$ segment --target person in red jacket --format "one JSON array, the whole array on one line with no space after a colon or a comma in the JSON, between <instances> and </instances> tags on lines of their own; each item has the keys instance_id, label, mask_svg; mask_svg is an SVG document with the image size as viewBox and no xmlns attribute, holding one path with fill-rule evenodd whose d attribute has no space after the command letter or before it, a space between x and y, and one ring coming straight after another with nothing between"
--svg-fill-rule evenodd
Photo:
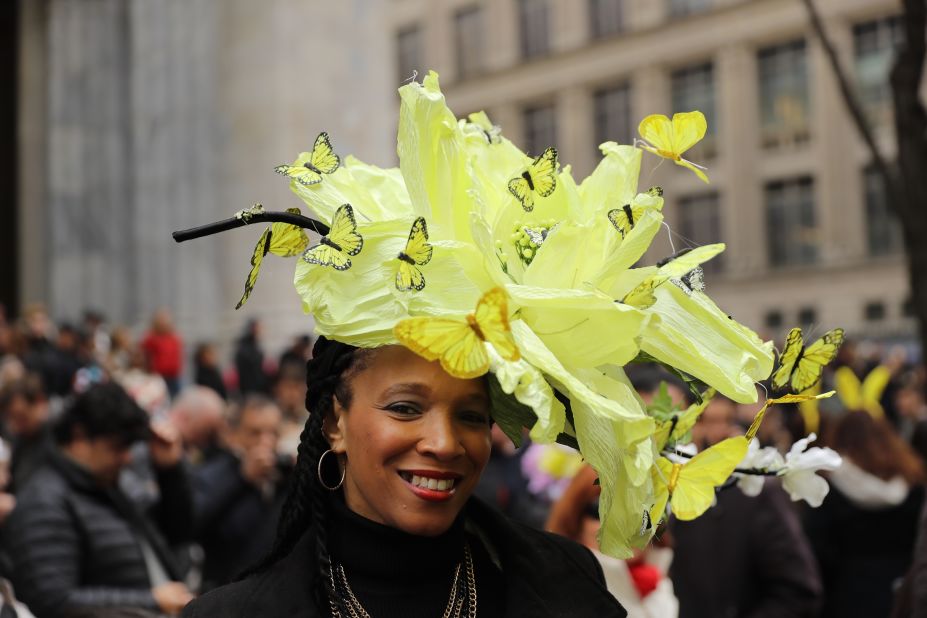
<instances>
[{"instance_id":1,"label":"person in red jacket","mask_svg":"<svg viewBox=\"0 0 927 618\"><path fill-rule=\"evenodd\" d=\"M150 331L146 334L141 343L147 357L150 370L162 376L167 384L171 397L175 396L179 390L180 384L180 377L183 365L183 341L174 329L170 312L166 309L160 309L154 314Z\"/></svg>"}]
</instances>

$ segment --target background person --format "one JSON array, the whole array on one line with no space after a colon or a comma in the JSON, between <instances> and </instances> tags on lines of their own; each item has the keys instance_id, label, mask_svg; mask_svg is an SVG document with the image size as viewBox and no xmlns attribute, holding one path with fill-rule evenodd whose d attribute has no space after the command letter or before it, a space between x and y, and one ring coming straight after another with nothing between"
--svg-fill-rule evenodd
<instances>
[{"instance_id":1,"label":"background person","mask_svg":"<svg viewBox=\"0 0 927 618\"><path fill-rule=\"evenodd\" d=\"M288 458L283 460L277 455L282 421L281 411L271 400L258 396L251 396L232 410L228 438L228 448L198 467L194 473L194 490L197 537L205 553L203 572L203 591L229 582L245 568L254 564L270 551L282 506L291 465Z\"/></svg>"},{"instance_id":2,"label":"background person","mask_svg":"<svg viewBox=\"0 0 927 618\"><path fill-rule=\"evenodd\" d=\"M54 428L58 447L17 497L17 505L3 529L3 542L12 560L12 572L17 593L38 618L57 618L72 610L95 608L134 607L176 614L193 596L181 581L182 577L167 543L188 540L192 516L189 486L181 461L182 449L179 436L168 428L149 425L148 415L115 383L94 385L76 399ZM148 439L151 460L156 469L161 501L148 515L141 513L117 487L118 475L128 462L131 444Z\"/></svg>"}]
</instances>

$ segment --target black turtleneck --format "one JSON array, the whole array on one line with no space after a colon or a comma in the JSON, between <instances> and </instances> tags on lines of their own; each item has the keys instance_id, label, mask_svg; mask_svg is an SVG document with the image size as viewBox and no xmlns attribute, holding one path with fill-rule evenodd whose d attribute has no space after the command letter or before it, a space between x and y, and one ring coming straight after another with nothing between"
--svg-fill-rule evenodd
<instances>
[{"instance_id":1,"label":"black turtleneck","mask_svg":"<svg viewBox=\"0 0 927 618\"><path fill-rule=\"evenodd\" d=\"M350 587L371 618L439 618L447 606L456 566L464 560L464 543L469 542L473 559L477 593L477 617L482 618L501 617L504 613L504 584L501 571L492 561L481 541L465 531L465 515L460 515L448 531L436 537L417 536L371 521L349 510L342 500L335 498L332 503L328 545L333 561L342 565ZM462 568L460 577L466 577Z\"/></svg>"}]
</instances>

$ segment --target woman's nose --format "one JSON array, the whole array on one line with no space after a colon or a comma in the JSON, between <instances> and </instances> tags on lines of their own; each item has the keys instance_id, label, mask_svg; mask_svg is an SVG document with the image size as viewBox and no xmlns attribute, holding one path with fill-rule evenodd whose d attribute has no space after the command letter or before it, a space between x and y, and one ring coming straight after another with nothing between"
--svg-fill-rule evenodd
<instances>
[{"instance_id":1,"label":"woman's nose","mask_svg":"<svg viewBox=\"0 0 927 618\"><path fill-rule=\"evenodd\" d=\"M429 454L439 459L445 460L454 458L464 454L465 450L454 422L450 414L434 411L426 416L423 428L423 433L417 445L419 452L423 454Z\"/></svg>"}]
</instances>

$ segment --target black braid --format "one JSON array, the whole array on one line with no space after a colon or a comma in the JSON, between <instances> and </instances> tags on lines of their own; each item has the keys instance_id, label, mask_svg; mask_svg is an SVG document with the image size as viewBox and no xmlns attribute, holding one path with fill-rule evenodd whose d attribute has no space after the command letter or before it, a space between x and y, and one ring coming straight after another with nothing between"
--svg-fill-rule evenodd
<instances>
[{"instance_id":1,"label":"black braid","mask_svg":"<svg viewBox=\"0 0 927 618\"><path fill-rule=\"evenodd\" d=\"M329 598L336 599L331 582L331 560L327 548L328 490L320 486L317 476L319 460L323 452L330 447L322 432L323 419L333 411L333 396L346 406L350 405L351 394L345 379L350 370L356 370L361 355L355 354L357 348L320 337L313 348L313 358L307 363L307 385L306 406L310 413L300 437L296 464L278 525L276 538L272 550L258 565L248 571L245 575L265 570L287 555L295 544L311 525L314 531L319 568L318 577L320 581L314 592L318 610L325 612Z\"/></svg>"}]
</instances>

